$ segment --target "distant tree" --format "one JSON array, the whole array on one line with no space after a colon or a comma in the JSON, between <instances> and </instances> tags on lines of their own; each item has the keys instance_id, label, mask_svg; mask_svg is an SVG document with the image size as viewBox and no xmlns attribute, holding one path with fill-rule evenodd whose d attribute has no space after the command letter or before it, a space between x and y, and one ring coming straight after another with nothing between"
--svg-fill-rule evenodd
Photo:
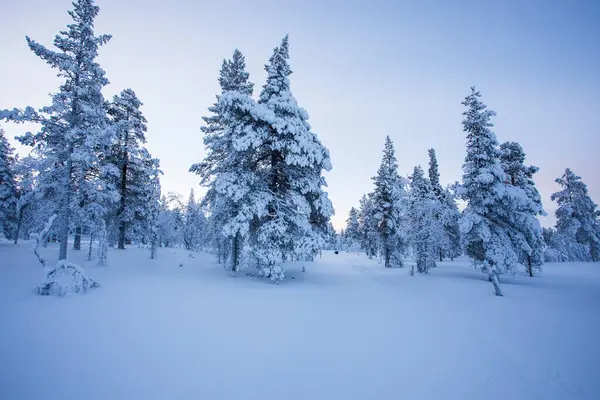
<instances>
[{"instance_id":1,"label":"distant tree","mask_svg":"<svg viewBox=\"0 0 600 400\"><path fill-rule=\"evenodd\" d=\"M435 266L435 261L436 257L439 253L439 248L440 238L443 234L443 227L438 217L440 206L433 187L428 179L424 175L423 169L419 166L416 166L410 179L409 203L410 233L410 239L415 253L417 272L422 273L428 273L429 269Z\"/></svg>"},{"instance_id":2,"label":"distant tree","mask_svg":"<svg viewBox=\"0 0 600 400\"><path fill-rule=\"evenodd\" d=\"M395 267L401 267L403 263L402 259L405 247L402 238L401 219L404 213L403 206L404 189L402 181L398 174L398 169L393 144L388 135L385 141L382 161L376 176L373 179L375 185L375 189L373 193L373 200L374 216L377 228L380 253L383 259L386 268Z\"/></svg>"},{"instance_id":3,"label":"distant tree","mask_svg":"<svg viewBox=\"0 0 600 400\"><path fill-rule=\"evenodd\" d=\"M429 159L429 166L428 175L432 190L436 198L438 204L437 209L433 217L440 225L441 233L437 236L438 240L436 247L438 248L439 260L443 261L444 256L452 259L460 255L462 251L460 243L460 230L459 225L460 213L456 204L454 194L448 189L441 188L440 177L435 149L428 149Z\"/></svg>"},{"instance_id":4,"label":"distant tree","mask_svg":"<svg viewBox=\"0 0 600 400\"><path fill-rule=\"evenodd\" d=\"M183 229L183 243L186 250L197 250L203 245L203 236L206 230L206 220L200 205L196 200L194 190L191 189L188 201L185 207L185 211Z\"/></svg>"},{"instance_id":5,"label":"distant tree","mask_svg":"<svg viewBox=\"0 0 600 400\"><path fill-rule=\"evenodd\" d=\"M350 245L350 250L354 250L356 246L360 241L360 230L358 210L356 208L352 207L349 212L348 217L346 221L346 228L345 233L349 241Z\"/></svg>"},{"instance_id":6,"label":"distant tree","mask_svg":"<svg viewBox=\"0 0 600 400\"><path fill-rule=\"evenodd\" d=\"M378 238L377 225L375 217L375 211L373 205L372 194L368 195L363 195L360 201L360 205L358 217L359 222L360 240L361 246L362 248L370 258L377 255L377 244Z\"/></svg>"}]
</instances>

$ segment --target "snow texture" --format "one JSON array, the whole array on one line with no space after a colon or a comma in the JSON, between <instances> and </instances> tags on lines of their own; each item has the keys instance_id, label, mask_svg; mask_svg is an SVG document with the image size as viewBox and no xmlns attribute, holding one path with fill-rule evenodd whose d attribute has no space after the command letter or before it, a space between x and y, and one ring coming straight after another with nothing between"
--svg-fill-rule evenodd
<instances>
[{"instance_id":1,"label":"snow texture","mask_svg":"<svg viewBox=\"0 0 600 400\"><path fill-rule=\"evenodd\" d=\"M600 333L600 265L596 263L572 263L546 264L544 274L533 278L523 275L501 278L505 296L499 299L490 293L488 278L474 270L467 258L441 262L425 276L409 277L408 268L390 269L362 254L325 252L312 263L296 262L285 264L289 278L276 287L239 273L236 278L226 275L211 255L179 249L161 249L159 258L150 261L147 250L132 247L110 253L111 264L105 269L84 260L85 252L72 252L73 261L86 268L89 276L102 282L102 289L80 296L56 298L37 296L31 291L41 272L28 243L0 242L0 398L5 399L150 399L335 399L594 400L600 398L600 347L596 344ZM56 257L56 244L50 243L43 256ZM177 267L183 258L186 267Z\"/></svg>"}]
</instances>

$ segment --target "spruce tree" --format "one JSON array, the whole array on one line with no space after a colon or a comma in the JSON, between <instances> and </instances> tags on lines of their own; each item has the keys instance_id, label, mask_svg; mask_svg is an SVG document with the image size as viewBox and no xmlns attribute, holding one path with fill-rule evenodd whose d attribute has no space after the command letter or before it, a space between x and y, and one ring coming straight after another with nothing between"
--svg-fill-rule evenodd
<instances>
[{"instance_id":1,"label":"spruce tree","mask_svg":"<svg viewBox=\"0 0 600 400\"><path fill-rule=\"evenodd\" d=\"M398 174L398 168L393 144L389 136L386 136L381 165L378 170L377 174L373 179L375 187L373 194L374 217L375 217L378 235L379 251L383 259L386 268L402 266L403 248L402 232L403 202L403 183Z\"/></svg>"},{"instance_id":2,"label":"spruce tree","mask_svg":"<svg viewBox=\"0 0 600 400\"><path fill-rule=\"evenodd\" d=\"M600 223L598 219L600 212L588 193L587 185L568 167L562 177L555 179L562 189L552 195L551 199L557 202L558 206L555 214L557 219L556 230L564 243L564 258L570 261L600 261Z\"/></svg>"},{"instance_id":3,"label":"spruce tree","mask_svg":"<svg viewBox=\"0 0 600 400\"><path fill-rule=\"evenodd\" d=\"M359 223L360 239L361 248L362 248L370 259L376 255L378 235L376 221L374 213L373 200L372 194L365 195L360 199L360 204L358 218Z\"/></svg>"},{"instance_id":4,"label":"spruce tree","mask_svg":"<svg viewBox=\"0 0 600 400\"><path fill-rule=\"evenodd\" d=\"M360 237L359 214L356 208L352 207L349 212L348 217L346 221L346 228L345 232L347 236L350 241L350 250L354 250L356 244L360 243Z\"/></svg>"},{"instance_id":5,"label":"spruce tree","mask_svg":"<svg viewBox=\"0 0 600 400\"><path fill-rule=\"evenodd\" d=\"M326 184L322 171L331 169L329 152L320 142L317 136L311 131L306 110L299 107L291 91L289 77L292 72L288 63L289 56L288 37L285 36L265 67L267 74L267 80L260 94L258 112L265 129L255 131L246 139L260 141L257 147L257 154L261 169L261 174L268 184L263 190L266 206L260 219L257 234L257 251L255 252L262 274L276 280L283 278L283 271L279 264L293 255L303 257L313 254L324 246L325 240L322 230L316 229L315 220L328 221L333 213L333 208L327 194L323 189Z\"/></svg>"},{"instance_id":6,"label":"spruce tree","mask_svg":"<svg viewBox=\"0 0 600 400\"><path fill-rule=\"evenodd\" d=\"M531 201L522 189L508 184L508 177L502 167L500 158L502 154L494 132L490 129L493 125L490 120L496 113L488 109L480 100L481 94L472 87L470 95L466 97L463 103L467 109L464 113L463 128L467 135L467 152L463 166L463 183L461 189L462 198L467 202L461 223L461 230L467 245L467 252L489 277L494 286L497 295L502 296L497 275L508 273L514 274L520 265L522 248L518 247L526 243L523 233L523 225L531 226L538 220L528 212Z\"/></svg>"},{"instance_id":7,"label":"spruce tree","mask_svg":"<svg viewBox=\"0 0 600 400\"><path fill-rule=\"evenodd\" d=\"M544 243L541 226L536 217L540 215L547 215L543 209L541 198L533 180L533 175L539 170L538 167L525 165L525 153L520 144L513 142L505 142L500 146L501 154L501 161L504 172L507 174L510 185L520 188L525 192L529 201L523 203L520 208L523 213L530 217L518 226L521 234L514 238L517 243L516 247L521 249L520 256L520 262L524 264L529 275L533 277L534 270L540 271L543 261Z\"/></svg>"},{"instance_id":8,"label":"spruce tree","mask_svg":"<svg viewBox=\"0 0 600 400\"><path fill-rule=\"evenodd\" d=\"M415 253L417 272L422 273L428 273L429 269L435 266L435 259L439 252L439 245L442 228L439 220L437 216L439 209L439 204L432 184L424 175L423 169L420 166L416 166L410 179L409 204L410 226L410 236L413 248Z\"/></svg>"},{"instance_id":9,"label":"spruce tree","mask_svg":"<svg viewBox=\"0 0 600 400\"><path fill-rule=\"evenodd\" d=\"M111 123L116 132L115 142L112 147L112 153L108 159L119 171L114 184L118 189L120 197L114 220L118 234L117 245L119 249L124 249L128 233L134 228L134 224L138 225L137 231L142 231L139 226L143 225L148 211L148 207L146 192L153 173L154 164L148 151L143 147L146 142L145 134L147 130L147 121L140 109L142 103L132 89L125 89L120 94L114 96L112 102L108 104L108 113L111 118Z\"/></svg>"},{"instance_id":10,"label":"spruce tree","mask_svg":"<svg viewBox=\"0 0 600 400\"><path fill-rule=\"evenodd\" d=\"M58 51L51 50L27 37L29 48L53 68L58 69L58 77L65 79L58 92L52 96L52 104L36 112L29 106L25 110L1 113L6 118L20 122L29 121L41 123L41 130L35 134L27 134L19 139L22 143L33 147L43 160L44 168L38 189L52 195L58 206L58 231L60 243L59 260L67 259L67 241L71 222L82 218L82 214L105 208L107 203L116 196L113 187L97 177L106 175L105 166L98 162L107 153L112 139L112 131L107 128L107 120L101 88L108 83L104 72L96 62L99 47L109 41L110 35L95 36L94 21L99 11L93 0L78 0L73 3L74 9L68 12L74 22L55 37L54 44Z\"/></svg>"},{"instance_id":11,"label":"spruce tree","mask_svg":"<svg viewBox=\"0 0 600 400\"><path fill-rule=\"evenodd\" d=\"M224 60L220 72L219 82L221 87L221 94L217 96L218 102L208 109L213 115L203 118L206 124L201 129L204 134L204 143L207 153L203 161L192 166L189 170L201 176L201 184L208 189L202 203L210 213L209 230L219 252L219 259L224 253L231 254L231 269L235 272L244 266L242 252L251 234L255 232L260 202L257 196L258 174L259 165L252 142L245 141L249 130L256 130L258 124L252 114L258 104L251 98L253 86L245 69L245 58L239 50L235 50L231 60ZM230 251L223 251L230 246Z\"/></svg>"},{"instance_id":12,"label":"spruce tree","mask_svg":"<svg viewBox=\"0 0 600 400\"><path fill-rule=\"evenodd\" d=\"M441 188L440 177L435 149L428 149L429 159L429 166L428 175L432 190L437 200L437 210L434 215L437 224L440 225L441 232L438 236L439 240L437 246L440 263L445 256L453 258L461 254L459 221L460 215L454 197L448 189Z\"/></svg>"}]
</instances>

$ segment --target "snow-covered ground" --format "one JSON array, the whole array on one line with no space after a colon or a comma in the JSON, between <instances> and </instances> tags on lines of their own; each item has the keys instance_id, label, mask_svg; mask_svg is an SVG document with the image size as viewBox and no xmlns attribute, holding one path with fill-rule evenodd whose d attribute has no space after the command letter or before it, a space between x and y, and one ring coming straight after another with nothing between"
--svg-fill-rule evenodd
<instances>
[{"instance_id":1,"label":"snow-covered ground","mask_svg":"<svg viewBox=\"0 0 600 400\"><path fill-rule=\"evenodd\" d=\"M84 252L70 252L70 259L80 264L102 287L84 295L59 298L35 295L34 289L43 279L43 272L28 243L16 245L0 243L0 399L435 399L599 399L600 391L600 263L546 264L544 276L531 279L524 276L503 280L504 298L495 297L490 283L465 260L442 263L427 276L409 276L408 268L389 270L357 253L325 254L314 263L296 263L288 267L291 278L278 285L241 274L235 278L216 263L211 255L175 249L160 249L158 260L149 260L147 249L110 250L108 267L95 267L95 262L83 262ZM56 248L41 249L49 258L56 257Z\"/></svg>"}]
</instances>

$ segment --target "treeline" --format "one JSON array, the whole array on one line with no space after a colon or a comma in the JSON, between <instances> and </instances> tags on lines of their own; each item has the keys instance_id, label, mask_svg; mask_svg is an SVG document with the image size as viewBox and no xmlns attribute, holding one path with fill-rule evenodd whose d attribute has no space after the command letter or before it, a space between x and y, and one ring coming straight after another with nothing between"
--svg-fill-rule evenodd
<instances>
[{"instance_id":1,"label":"treeline","mask_svg":"<svg viewBox=\"0 0 600 400\"><path fill-rule=\"evenodd\" d=\"M160 183L159 159L153 158L145 146L146 120L140 109L142 103L132 89L126 89L107 102L101 91L108 83L105 72L96 61L99 47L109 42L111 35L95 35L94 21L100 9L90 0L81 0L73 3L74 9L69 12L74 22L54 38L54 51L27 37L29 48L52 68L63 81L57 92L51 95L51 104L38 110L31 107L0 111L0 119L16 122L34 122L41 127L37 133L28 133L17 138L19 142L32 148L30 154L20 160L12 156L12 150L3 135L0 162L2 173L2 227L6 236L16 240L42 228L52 215L57 214L57 223L47 230L49 237L55 237L60 243L59 260L66 260L69 234L74 234L74 250L80 250L82 234L90 236L89 255L91 259L93 241L98 243L98 262L102 265L106 263L106 248L112 243L123 250L126 242L136 239L150 244L153 257L157 243L157 218L159 213Z\"/></svg>"},{"instance_id":2,"label":"treeline","mask_svg":"<svg viewBox=\"0 0 600 400\"><path fill-rule=\"evenodd\" d=\"M533 177L539 168L525 164L525 152L518 142L498 143L491 120L495 114L481 102L479 92L473 88L462 104L466 107L462 124L466 137L466 156L463 166L462 182L443 188L441 184L435 150L429 148L429 166L427 176L421 166L416 166L411 175L405 178L399 175L393 144L390 138L386 138L381 165L374 179L374 191L363 196L358 207L350 210L346 227L339 239L338 245L347 250L362 250L370 257L379 256L386 267L403 267L405 257L412 256L416 262L416 272L425 273L446 257L451 259L462 254L468 254L494 283L497 295L501 295L498 277L503 274L513 274L522 267L532 277L545 261L600 261L600 227L597 206L588 195L586 185L569 168L556 182L563 188L551 196L558 203L556 228L542 229L537 217L546 215ZM461 213L457 205L458 198L467 204Z\"/></svg>"}]
</instances>

